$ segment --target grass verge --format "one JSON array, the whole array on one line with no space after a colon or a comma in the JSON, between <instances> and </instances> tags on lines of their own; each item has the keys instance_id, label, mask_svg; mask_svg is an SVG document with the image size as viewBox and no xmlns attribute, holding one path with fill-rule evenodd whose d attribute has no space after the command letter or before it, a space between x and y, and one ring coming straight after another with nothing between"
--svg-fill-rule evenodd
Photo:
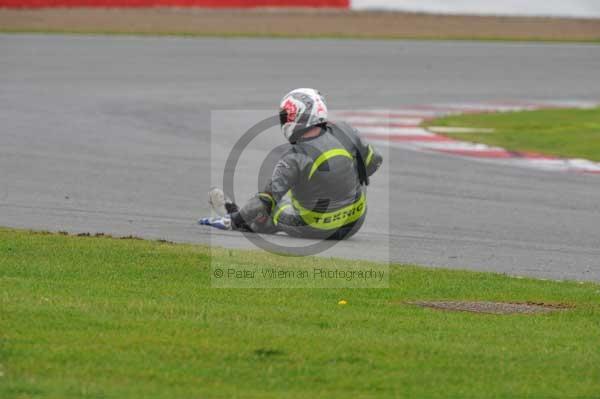
<instances>
[{"instance_id":1,"label":"grass verge","mask_svg":"<svg viewBox=\"0 0 600 399\"><path fill-rule=\"evenodd\" d=\"M442 118L426 122L426 126L463 127L493 129L493 132L457 133L443 133L446 135L462 140L498 146L515 151L534 152L568 158L582 158L596 161L600 161L600 108L592 109L553 109L530 111L499 113L467 114Z\"/></svg>"},{"instance_id":2,"label":"grass verge","mask_svg":"<svg viewBox=\"0 0 600 399\"><path fill-rule=\"evenodd\" d=\"M389 289L210 289L210 260L238 268L259 264L269 268L284 263L300 269L334 266L339 260L308 258L286 258L254 251L240 251L136 240L67 236L0 229L0 398L32 397L93 398L257 397L428 397L507 397L593 397L600 389L600 350L597 344L600 285L518 279L496 274L440 270L393 264ZM537 315L493 315L445 312L411 306L404 301L421 299L525 301L574 304L573 310ZM364 266L377 268L383 265L361 262ZM344 306L337 303L342 298L349 302Z\"/></svg>"},{"instance_id":3,"label":"grass verge","mask_svg":"<svg viewBox=\"0 0 600 399\"><path fill-rule=\"evenodd\" d=\"M374 34L314 33L245 32L227 31L204 32L182 31L161 31L127 30L123 31L113 30L79 29L45 29L27 28L13 29L0 27L0 34L29 34L52 35L86 35L93 36L98 35L121 36L202 38L224 38L235 39L239 38L260 39L288 39L327 40L387 40L391 41L398 40L423 41L454 41L461 42L466 41L489 42L506 42L551 44L555 43L574 44L600 44L600 38L549 38L533 36L529 37L509 36L470 36L414 35Z\"/></svg>"}]
</instances>

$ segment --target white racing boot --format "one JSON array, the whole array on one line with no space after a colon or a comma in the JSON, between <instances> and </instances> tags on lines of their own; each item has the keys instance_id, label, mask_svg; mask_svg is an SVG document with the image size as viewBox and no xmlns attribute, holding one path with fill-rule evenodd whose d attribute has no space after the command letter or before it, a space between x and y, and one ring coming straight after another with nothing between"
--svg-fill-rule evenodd
<instances>
[{"instance_id":1,"label":"white racing boot","mask_svg":"<svg viewBox=\"0 0 600 399\"><path fill-rule=\"evenodd\" d=\"M215 213L219 215L218 217L205 217L198 220L198 224L214 227L223 230L232 230L232 226L230 213L237 211L237 207L224 193L222 189L214 187L209 190L208 197L208 201L211 208Z\"/></svg>"},{"instance_id":2,"label":"white racing boot","mask_svg":"<svg viewBox=\"0 0 600 399\"><path fill-rule=\"evenodd\" d=\"M209 190L208 196L208 200L209 204L214 212L221 216L225 216L229 214L238 210L236 205L226 196L222 189L214 187Z\"/></svg>"}]
</instances>

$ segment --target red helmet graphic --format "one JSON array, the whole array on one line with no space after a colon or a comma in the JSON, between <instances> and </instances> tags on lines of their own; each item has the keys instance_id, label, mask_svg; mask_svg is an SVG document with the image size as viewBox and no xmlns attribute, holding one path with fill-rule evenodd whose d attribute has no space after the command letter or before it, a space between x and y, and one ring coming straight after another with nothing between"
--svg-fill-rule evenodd
<instances>
[{"instance_id":1,"label":"red helmet graphic","mask_svg":"<svg viewBox=\"0 0 600 399\"><path fill-rule=\"evenodd\" d=\"M311 128L325 123L328 119L328 112L324 97L316 90L309 88L300 88L292 91L285 95L280 104L280 121L283 133L285 138L292 143L295 143L298 138L305 132Z\"/></svg>"}]
</instances>

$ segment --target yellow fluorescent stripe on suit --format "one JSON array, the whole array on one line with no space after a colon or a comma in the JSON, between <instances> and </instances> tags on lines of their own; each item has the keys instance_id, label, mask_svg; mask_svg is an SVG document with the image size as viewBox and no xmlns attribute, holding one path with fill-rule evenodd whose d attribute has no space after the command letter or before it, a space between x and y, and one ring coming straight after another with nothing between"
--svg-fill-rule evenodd
<instances>
[{"instance_id":1,"label":"yellow fluorescent stripe on suit","mask_svg":"<svg viewBox=\"0 0 600 399\"><path fill-rule=\"evenodd\" d=\"M368 145L368 154L365 162L366 166L368 166L372 160L374 153L373 149L371 145Z\"/></svg>"},{"instance_id":2,"label":"yellow fluorescent stripe on suit","mask_svg":"<svg viewBox=\"0 0 600 399\"><path fill-rule=\"evenodd\" d=\"M337 229L358 220L366 211L366 198L363 192L359 199L355 202L345 207L335 211L329 212L316 212L303 208L297 200L292 197L292 202L299 215L306 224L314 228L322 230L328 230ZM281 210L276 215L277 219Z\"/></svg>"},{"instance_id":3,"label":"yellow fluorescent stripe on suit","mask_svg":"<svg viewBox=\"0 0 600 399\"><path fill-rule=\"evenodd\" d=\"M268 193L258 193L259 197L267 200L270 201L272 209L275 205L275 202L272 196Z\"/></svg>"},{"instance_id":4,"label":"yellow fluorescent stripe on suit","mask_svg":"<svg viewBox=\"0 0 600 399\"><path fill-rule=\"evenodd\" d=\"M277 225L279 220L280 215L285 209L290 207L292 205L286 204L282 206L281 206L276 212L273 217L273 221L274 225Z\"/></svg>"},{"instance_id":5,"label":"yellow fluorescent stripe on suit","mask_svg":"<svg viewBox=\"0 0 600 399\"><path fill-rule=\"evenodd\" d=\"M351 154L346 150L341 148L337 148L321 153L313 163L309 175L309 180L312 176L324 162L336 156L343 156L348 158L352 160L353 158Z\"/></svg>"}]
</instances>

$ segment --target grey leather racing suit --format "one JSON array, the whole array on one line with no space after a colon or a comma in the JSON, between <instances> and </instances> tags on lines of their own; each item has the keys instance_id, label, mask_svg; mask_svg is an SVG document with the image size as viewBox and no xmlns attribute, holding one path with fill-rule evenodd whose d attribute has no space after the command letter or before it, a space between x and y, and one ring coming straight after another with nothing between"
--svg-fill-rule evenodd
<instances>
[{"instance_id":1,"label":"grey leather racing suit","mask_svg":"<svg viewBox=\"0 0 600 399\"><path fill-rule=\"evenodd\" d=\"M292 236L312 238L345 239L356 233L364 221L367 208L366 196L359 178L359 161L363 166L367 176L372 175L381 165L383 159L373 146L364 141L356 129L342 122L324 124L319 135L312 138L301 138L280 158L275 167L271 179L263 191L240 210L239 215L231 215L234 227L251 229L257 232L273 232L282 231Z\"/></svg>"}]
</instances>

